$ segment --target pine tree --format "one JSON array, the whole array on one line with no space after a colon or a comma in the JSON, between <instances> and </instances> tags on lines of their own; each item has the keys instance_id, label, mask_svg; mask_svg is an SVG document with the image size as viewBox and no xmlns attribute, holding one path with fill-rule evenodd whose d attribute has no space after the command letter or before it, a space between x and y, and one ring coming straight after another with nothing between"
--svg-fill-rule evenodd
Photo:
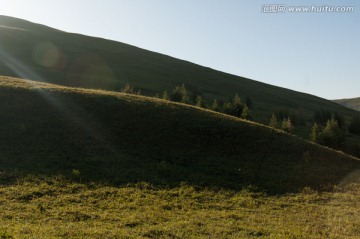
<instances>
[{"instance_id":1,"label":"pine tree","mask_svg":"<svg viewBox=\"0 0 360 239\"><path fill-rule=\"evenodd\" d=\"M228 101L230 102L225 102L223 105L223 107L224 113L229 115L233 115L234 111L234 108L232 102Z\"/></svg>"},{"instance_id":2,"label":"pine tree","mask_svg":"<svg viewBox=\"0 0 360 239\"><path fill-rule=\"evenodd\" d=\"M243 106L241 102L241 98L236 94L234 98L233 99L229 101L224 103L223 106L224 113L238 117L241 117L241 115L243 111Z\"/></svg>"},{"instance_id":3,"label":"pine tree","mask_svg":"<svg viewBox=\"0 0 360 239\"><path fill-rule=\"evenodd\" d=\"M237 93L233 99L232 106L233 104L233 111L232 115L239 117L241 117L243 109L243 107L240 96L238 96Z\"/></svg>"},{"instance_id":4,"label":"pine tree","mask_svg":"<svg viewBox=\"0 0 360 239\"><path fill-rule=\"evenodd\" d=\"M165 100L170 100L170 97L166 89L163 93L163 97L161 97Z\"/></svg>"},{"instance_id":5,"label":"pine tree","mask_svg":"<svg viewBox=\"0 0 360 239\"><path fill-rule=\"evenodd\" d=\"M322 137L323 143L327 146L334 148L338 148L341 144L344 139L344 137L341 131L337 121L333 116L331 119L332 120L328 120L326 126L323 131Z\"/></svg>"},{"instance_id":6,"label":"pine tree","mask_svg":"<svg viewBox=\"0 0 360 239\"><path fill-rule=\"evenodd\" d=\"M196 98L196 106L198 107L205 108L206 106L205 101L202 96L199 96L199 94Z\"/></svg>"},{"instance_id":7,"label":"pine tree","mask_svg":"<svg viewBox=\"0 0 360 239\"><path fill-rule=\"evenodd\" d=\"M245 105L242 112L241 117L242 118L248 120L249 120L253 117L251 117L251 113L250 108L246 105Z\"/></svg>"},{"instance_id":8,"label":"pine tree","mask_svg":"<svg viewBox=\"0 0 360 239\"><path fill-rule=\"evenodd\" d=\"M216 111L220 111L220 108L217 100L215 99L213 102L212 107L211 105L211 110Z\"/></svg>"},{"instance_id":9,"label":"pine tree","mask_svg":"<svg viewBox=\"0 0 360 239\"><path fill-rule=\"evenodd\" d=\"M272 114L269 124L270 127L277 128L277 119L275 113L272 113Z\"/></svg>"},{"instance_id":10,"label":"pine tree","mask_svg":"<svg viewBox=\"0 0 360 239\"><path fill-rule=\"evenodd\" d=\"M133 86L128 83L127 83L121 91L121 92L129 94L134 94L134 90Z\"/></svg>"},{"instance_id":11,"label":"pine tree","mask_svg":"<svg viewBox=\"0 0 360 239\"><path fill-rule=\"evenodd\" d=\"M173 92L170 97L171 100L176 102L180 102L188 104L191 103L190 97L188 91L185 86L185 84L180 85L182 86L176 86L176 87L173 91Z\"/></svg>"},{"instance_id":12,"label":"pine tree","mask_svg":"<svg viewBox=\"0 0 360 239\"><path fill-rule=\"evenodd\" d=\"M284 118L282 122L282 130L286 131L287 132L291 132L293 128L293 126L291 122L291 119L289 117L286 119Z\"/></svg>"},{"instance_id":13,"label":"pine tree","mask_svg":"<svg viewBox=\"0 0 360 239\"><path fill-rule=\"evenodd\" d=\"M311 130L310 136L310 140L315 143L319 143L320 141L320 134L321 132L319 127L317 123L315 122Z\"/></svg>"}]
</instances>

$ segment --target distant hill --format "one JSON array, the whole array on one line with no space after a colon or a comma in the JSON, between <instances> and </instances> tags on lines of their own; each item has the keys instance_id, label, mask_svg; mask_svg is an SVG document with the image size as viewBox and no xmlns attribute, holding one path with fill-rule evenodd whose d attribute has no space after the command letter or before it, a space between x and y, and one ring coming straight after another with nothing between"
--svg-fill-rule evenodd
<instances>
[{"instance_id":1,"label":"distant hill","mask_svg":"<svg viewBox=\"0 0 360 239\"><path fill-rule=\"evenodd\" d=\"M360 97L358 98L344 99L334 100L334 102L338 103L344 106L355 110L360 111Z\"/></svg>"},{"instance_id":2,"label":"distant hill","mask_svg":"<svg viewBox=\"0 0 360 239\"><path fill-rule=\"evenodd\" d=\"M256 81L218 71L189 62L122 43L99 38L91 37L59 31L23 20L1 16L0 25L17 28L8 28L0 27L0 40L1 48L0 74L70 86L101 89L119 91L127 82L140 89L143 94L153 96L157 93L166 90L170 91L177 85L184 83L190 88L199 90L210 100L217 98L226 100L238 93L243 99L247 96L251 97L255 108L253 114L256 120L264 123L268 122L272 112L278 110L299 111L307 120L311 119L314 111L325 108L335 111L350 117L355 113L330 101L314 96L270 85Z\"/></svg>"},{"instance_id":3,"label":"distant hill","mask_svg":"<svg viewBox=\"0 0 360 239\"><path fill-rule=\"evenodd\" d=\"M260 190L272 193L295 192L307 186L323 190L336 183L351 171L360 167L360 163L354 158L305 141L301 139L264 126L221 114L186 105L144 97L111 92L69 88L32 81L0 77L0 101L7 104L0 104L0 172L7 172L0 177L4 184L16 179L17 174L44 175L63 175L71 178L73 170L79 170L83 181L94 181L117 185L123 185L140 181L163 186L175 186L183 182L200 187L241 189L250 185Z\"/></svg>"}]
</instances>

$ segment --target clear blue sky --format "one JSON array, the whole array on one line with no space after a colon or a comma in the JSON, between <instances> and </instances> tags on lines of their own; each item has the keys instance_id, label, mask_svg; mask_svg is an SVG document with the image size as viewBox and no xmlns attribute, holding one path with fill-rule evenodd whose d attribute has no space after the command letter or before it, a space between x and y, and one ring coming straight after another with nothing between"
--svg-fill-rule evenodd
<instances>
[{"instance_id":1,"label":"clear blue sky","mask_svg":"<svg viewBox=\"0 0 360 239\"><path fill-rule=\"evenodd\" d=\"M73 32L115 40L172 56L223 71L279 86L320 96L328 99L360 97L360 1L313 1L225 0L28 0L0 0L0 15L6 15L25 19L66 31ZM264 4L286 4L286 6L304 6L308 5L321 6L355 6L355 11L351 13L289 13L262 13L261 9Z\"/></svg>"}]
</instances>

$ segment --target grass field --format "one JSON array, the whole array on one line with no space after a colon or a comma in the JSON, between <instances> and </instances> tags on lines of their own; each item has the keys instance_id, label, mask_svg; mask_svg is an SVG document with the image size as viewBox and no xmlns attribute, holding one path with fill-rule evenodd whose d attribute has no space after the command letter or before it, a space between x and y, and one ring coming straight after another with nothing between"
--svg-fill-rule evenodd
<instances>
[{"instance_id":1,"label":"grass field","mask_svg":"<svg viewBox=\"0 0 360 239\"><path fill-rule=\"evenodd\" d=\"M144 183L117 187L95 184L84 184L80 182L68 181L60 177L49 178L29 178L19 181L14 185L0 186L0 238L205 238L342 238L360 238L360 221L358 216L360 212L360 188L358 182L346 188L338 188L332 192L321 192L305 189L301 193L272 196L247 190L236 191L228 190L214 190L203 188L199 189L185 184L177 187L169 188L160 188Z\"/></svg>"},{"instance_id":2,"label":"grass field","mask_svg":"<svg viewBox=\"0 0 360 239\"><path fill-rule=\"evenodd\" d=\"M255 123L191 106L151 98L120 93L66 87L6 77L0 77L0 153L0 238L358 238L360 234L358 216L360 191L359 176L360 162L355 158L308 142L298 137Z\"/></svg>"}]
</instances>

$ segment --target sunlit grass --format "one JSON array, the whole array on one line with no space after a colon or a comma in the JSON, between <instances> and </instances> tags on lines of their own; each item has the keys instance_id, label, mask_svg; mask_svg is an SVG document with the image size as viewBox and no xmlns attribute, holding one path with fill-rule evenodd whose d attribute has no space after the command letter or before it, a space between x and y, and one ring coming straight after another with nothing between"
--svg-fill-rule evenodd
<instances>
[{"instance_id":1,"label":"sunlit grass","mask_svg":"<svg viewBox=\"0 0 360 239\"><path fill-rule=\"evenodd\" d=\"M21 180L16 185L0 187L0 236L5 234L20 238L358 238L360 234L360 220L358 216L360 212L360 185L356 184L345 190L338 189L333 192L322 193L311 190L305 190L301 193L278 196L271 196L261 193L255 193L245 189L240 191L224 190L216 191L208 189L198 189L185 184L175 188L161 188L144 183L118 187L70 182L58 177L38 180L33 179Z\"/></svg>"}]
</instances>

